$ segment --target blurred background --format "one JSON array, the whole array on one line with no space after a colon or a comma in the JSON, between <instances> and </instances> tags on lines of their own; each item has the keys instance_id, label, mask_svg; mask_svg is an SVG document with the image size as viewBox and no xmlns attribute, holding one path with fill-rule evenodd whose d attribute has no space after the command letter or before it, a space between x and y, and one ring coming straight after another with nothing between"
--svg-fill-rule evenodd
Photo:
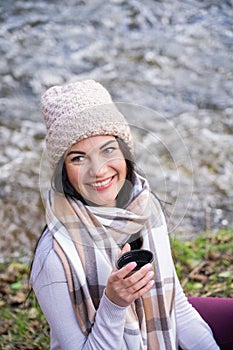
<instances>
[{"instance_id":1,"label":"blurred background","mask_svg":"<svg viewBox=\"0 0 233 350\"><path fill-rule=\"evenodd\" d=\"M97 0L38 1L0 0L0 148L0 261L12 258L30 260L34 246L45 224L43 193L43 184L48 176L44 146L45 129L40 111L40 98L47 88L53 85L84 79L96 79L104 85L126 115L132 127L136 142L136 157L142 170L149 179L153 189L160 198L172 203L168 208L168 225L170 233L184 239L197 235L201 232L233 227L233 50L233 0L169 0L163 1L111 0L107 1Z\"/></svg>"}]
</instances>

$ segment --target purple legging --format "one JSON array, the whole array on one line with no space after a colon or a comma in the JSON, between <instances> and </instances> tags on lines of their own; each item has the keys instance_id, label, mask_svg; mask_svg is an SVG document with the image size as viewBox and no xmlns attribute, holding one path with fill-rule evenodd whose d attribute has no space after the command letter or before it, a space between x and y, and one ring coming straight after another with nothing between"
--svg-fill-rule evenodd
<instances>
[{"instance_id":1,"label":"purple legging","mask_svg":"<svg viewBox=\"0 0 233 350\"><path fill-rule=\"evenodd\" d=\"M215 339L219 346L221 350L233 350L233 298L224 298L202 297L189 297L188 300L192 304L202 317L208 324L212 330Z\"/></svg>"}]
</instances>

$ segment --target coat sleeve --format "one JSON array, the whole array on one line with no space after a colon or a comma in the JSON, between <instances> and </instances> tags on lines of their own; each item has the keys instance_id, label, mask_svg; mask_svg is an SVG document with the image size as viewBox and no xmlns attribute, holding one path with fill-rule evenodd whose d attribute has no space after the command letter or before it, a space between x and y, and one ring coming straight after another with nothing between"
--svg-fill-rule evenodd
<instances>
[{"instance_id":1,"label":"coat sleeve","mask_svg":"<svg viewBox=\"0 0 233 350\"><path fill-rule=\"evenodd\" d=\"M70 297L63 267L61 261L53 250L50 251L44 262L42 267L38 273L32 271L31 282L38 301L43 312L49 324L51 333L51 350L56 349L69 350L118 349L122 348L126 308L120 307L112 303L104 294L101 300L92 329L88 337L85 337L80 328L75 315ZM41 265L37 260L36 256L34 262L35 270L37 265Z\"/></svg>"},{"instance_id":2,"label":"coat sleeve","mask_svg":"<svg viewBox=\"0 0 233 350\"><path fill-rule=\"evenodd\" d=\"M196 310L189 302L183 291L177 276L175 272L176 284L175 307L175 311L177 326L177 333L179 346L184 350L198 350L202 349L209 350L220 350L214 338L211 330L207 323L202 319L200 315Z\"/></svg>"}]
</instances>

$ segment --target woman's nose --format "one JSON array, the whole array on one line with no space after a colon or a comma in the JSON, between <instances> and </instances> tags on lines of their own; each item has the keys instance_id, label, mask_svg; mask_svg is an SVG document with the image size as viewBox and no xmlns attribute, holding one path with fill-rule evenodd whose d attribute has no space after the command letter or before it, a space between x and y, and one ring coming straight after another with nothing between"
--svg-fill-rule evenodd
<instances>
[{"instance_id":1,"label":"woman's nose","mask_svg":"<svg viewBox=\"0 0 233 350\"><path fill-rule=\"evenodd\" d=\"M101 159L100 157L96 157L96 158L91 160L90 164L89 171L90 176L94 177L99 178L104 176L107 170L107 164L106 160Z\"/></svg>"}]
</instances>

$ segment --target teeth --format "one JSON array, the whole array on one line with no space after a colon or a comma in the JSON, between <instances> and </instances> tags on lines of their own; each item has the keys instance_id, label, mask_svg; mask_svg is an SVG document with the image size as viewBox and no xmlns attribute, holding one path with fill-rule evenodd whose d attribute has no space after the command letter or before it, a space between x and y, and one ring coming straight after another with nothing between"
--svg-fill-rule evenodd
<instances>
[{"instance_id":1,"label":"teeth","mask_svg":"<svg viewBox=\"0 0 233 350\"><path fill-rule=\"evenodd\" d=\"M110 183L111 179L112 178L109 179L101 182L95 183L94 183L90 186L94 187L98 187L108 185L106 184Z\"/></svg>"}]
</instances>

